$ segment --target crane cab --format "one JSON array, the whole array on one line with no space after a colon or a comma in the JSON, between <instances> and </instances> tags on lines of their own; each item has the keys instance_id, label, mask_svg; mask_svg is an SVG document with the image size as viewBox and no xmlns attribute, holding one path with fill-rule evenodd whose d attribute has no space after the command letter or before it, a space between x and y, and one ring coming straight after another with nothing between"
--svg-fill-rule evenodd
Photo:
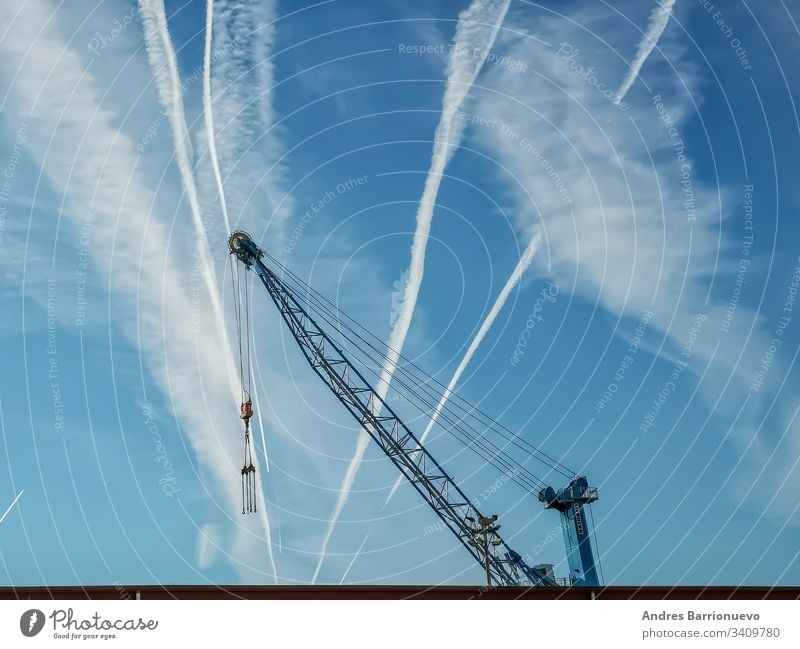
<instances>
[{"instance_id":1,"label":"crane cab","mask_svg":"<svg viewBox=\"0 0 800 649\"><path fill-rule=\"evenodd\" d=\"M545 508L555 509L560 512L571 581L575 585L595 586L600 584L591 539L591 529L584 507L598 500L597 488L589 487L587 479L582 476L573 480L559 492L548 486L539 493L539 500L543 503Z\"/></svg>"}]
</instances>

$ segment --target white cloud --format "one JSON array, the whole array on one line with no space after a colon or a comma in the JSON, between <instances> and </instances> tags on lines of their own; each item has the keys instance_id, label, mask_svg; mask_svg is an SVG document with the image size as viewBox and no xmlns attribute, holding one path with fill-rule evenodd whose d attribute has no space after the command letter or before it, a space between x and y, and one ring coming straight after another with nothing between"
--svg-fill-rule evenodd
<instances>
[{"instance_id":1,"label":"white cloud","mask_svg":"<svg viewBox=\"0 0 800 649\"><path fill-rule=\"evenodd\" d=\"M142 353L147 366L181 420L197 459L216 483L211 492L221 492L221 508L233 517L240 505L239 481L240 425L231 392L231 378L222 369L229 363L217 341L223 336L206 296L201 289L197 309L192 300L192 265L170 241L168 224L152 212L159 201L137 167L135 141L117 128L119 109L102 101L103 83L84 68L80 56L69 46L50 17L50 7L40 0L3 3L0 12L5 25L41 25L41 30L32 44L28 30L10 28L0 43L0 72L10 91L3 111L7 118L28 121L31 126L26 151L40 165L54 190L65 197L67 225L77 232L87 211L96 215L92 236L93 263L110 281L114 323ZM232 560L241 574L261 579L270 573L263 550L264 534L259 521L237 519ZM183 225L177 222L175 228L191 240L195 236ZM192 332L193 315L197 330Z\"/></svg>"},{"instance_id":2,"label":"white cloud","mask_svg":"<svg viewBox=\"0 0 800 649\"><path fill-rule=\"evenodd\" d=\"M655 314L650 327L664 336L661 341L648 340L652 352L672 358L684 347L698 312L709 316L693 351L692 369L699 374L713 356L713 362L700 388L708 406L723 417L736 411L747 395L761 352L769 346L770 333L764 317L740 302L730 331L722 334L720 328L734 280L741 241L728 238L722 226L743 200L744 187L716 186L705 180L709 174L695 163L696 140L689 146L690 121L702 96L700 78L681 47L662 40L661 47L674 71L651 83L652 96L638 96L623 107L613 104L613 94L606 90L620 74L620 62L600 39L618 46L619 34L603 17L584 10L574 17L580 26L539 13L533 19L536 37L555 44L551 49L522 36L504 37L504 53L528 62L530 73L523 74L498 67L486 74L486 91L475 93L474 112L496 122L495 126L474 126L470 135L495 161L508 190L519 227L529 233L541 226L545 239L544 250L536 262L541 272L551 272L565 288L616 316L638 320L646 310ZM731 436L747 454L735 483L749 486L764 467L759 458L765 459L777 445L776 433L755 427L766 405L760 395L751 395L751 408L733 428ZM779 456L761 478L775 487L792 471ZM787 500L774 511L790 511Z\"/></svg>"}]
</instances>

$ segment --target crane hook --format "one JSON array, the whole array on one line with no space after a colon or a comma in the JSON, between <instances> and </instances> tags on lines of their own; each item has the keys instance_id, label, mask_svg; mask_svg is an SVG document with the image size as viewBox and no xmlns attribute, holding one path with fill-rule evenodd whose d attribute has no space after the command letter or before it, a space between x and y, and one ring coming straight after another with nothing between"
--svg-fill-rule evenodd
<instances>
[{"instance_id":1,"label":"crane hook","mask_svg":"<svg viewBox=\"0 0 800 649\"><path fill-rule=\"evenodd\" d=\"M252 451L250 443L250 420L253 415L252 402L249 400L242 402L240 410L240 418L245 422L245 439L244 462L241 472L242 480L242 514L257 512L255 474L256 470L252 458Z\"/></svg>"}]
</instances>

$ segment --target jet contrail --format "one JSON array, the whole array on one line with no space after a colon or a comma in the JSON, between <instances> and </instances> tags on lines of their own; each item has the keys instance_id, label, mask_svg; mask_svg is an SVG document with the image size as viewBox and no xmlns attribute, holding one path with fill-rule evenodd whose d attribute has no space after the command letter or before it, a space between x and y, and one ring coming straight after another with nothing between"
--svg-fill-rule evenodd
<instances>
[{"instance_id":1,"label":"jet contrail","mask_svg":"<svg viewBox=\"0 0 800 649\"><path fill-rule=\"evenodd\" d=\"M16 504L19 499L24 492L24 489L20 491L20 492L5 512L0 519L0 523L4 522L3 521L13 508Z\"/></svg>"},{"instance_id":2,"label":"jet contrail","mask_svg":"<svg viewBox=\"0 0 800 649\"><path fill-rule=\"evenodd\" d=\"M541 236L538 232L527 247L515 268L500 293L486 318L482 324L453 375L436 408L425 430L420 438L420 442L424 443L467 366L499 314L511 292L520 280L522 276L533 260L541 242ZM388 504L402 481L403 477L399 475L384 503L384 507Z\"/></svg>"},{"instance_id":3,"label":"jet contrail","mask_svg":"<svg viewBox=\"0 0 800 649\"><path fill-rule=\"evenodd\" d=\"M436 200L444 171L463 134L466 122L457 120L457 112L470 90L493 46L510 4L510 0L474 0L468 8L460 13L447 68L447 79L442 104L442 113L434 137L434 147L429 170L416 216L416 228L411 249L409 276L400 311L390 333L387 355L376 390L381 398L385 398L392 380L411 322L423 277L426 248ZM316 581L334 528L345 505L370 438L363 428L358 437L355 451L341 484L340 493L325 535L312 582ZM374 407L379 410L380 404L375 402Z\"/></svg>"},{"instance_id":4,"label":"jet contrail","mask_svg":"<svg viewBox=\"0 0 800 649\"><path fill-rule=\"evenodd\" d=\"M636 55L623 81L614 98L614 103L618 105L627 93L640 73L641 69L654 48L667 25L676 0L659 0L658 5L651 13L648 30L640 42Z\"/></svg>"},{"instance_id":5,"label":"jet contrail","mask_svg":"<svg viewBox=\"0 0 800 649\"><path fill-rule=\"evenodd\" d=\"M341 578L339 582L340 585L343 584L352 567L360 554L369 536L369 532L368 531L358 549L352 558L346 570Z\"/></svg>"},{"instance_id":6,"label":"jet contrail","mask_svg":"<svg viewBox=\"0 0 800 649\"><path fill-rule=\"evenodd\" d=\"M206 242L206 237L190 160L191 145L184 112L182 94L175 52L169 33L163 0L139 0L148 57L154 76L160 100L168 116L174 137L176 158L182 181L188 198L199 242ZM203 250L204 266L203 275L212 304L222 332L226 332L220 300L217 290L214 271L208 250ZM277 584L277 571L272 550L271 529L265 505L257 511L264 528L267 550L275 581ZM226 359L232 363L227 333L222 333ZM263 484L259 472L256 477L259 488L259 493L263 493ZM238 399L238 390L231 384L235 403ZM206 65L211 64L206 45ZM210 31L205 38L210 39ZM230 376L236 376L233 370Z\"/></svg>"},{"instance_id":7,"label":"jet contrail","mask_svg":"<svg viewBox=\"0 0 800 649\"><path fill-rule=\"evenodd\" d=\"M213 28L214 0L207 0L204 55L203 94L203 105L205 128L207 137L209 156L218 192L226 233L232 232L228 214L227 203L217 154L213 115L213 105L211 87L212 44ZM255 405L255 413L259 425L259 429L265 461L265 469L269 473L269 458L264 431L263 421L256 394L252 395Z\"/></svg>"},{"instance_id":8,"label":"jet contrail","mask_svg":"<svg viewBox=\"0 0 800 649\"><path fill-rule=\"evenodd\" d=\"M138 0L144 29L145 43L149 61L152 69L159 97L170 123L175 143L175 155L182 182L187 195L195 227L201 241L206 241L197 191L192 172L191 155L191 144L185 118L180 81L175 53L169 34L163 0ZM205 250L203 275L212 305L220 323L225 323L215 281L213 267ZM234 396L236 391L232 384Z\"/></svg>"},{"instance_id":9,"label":"jet contrail","mask_svg":"<svg viewBox=\"0 0 800 649\"><path fill-rule=\"evenodd\" d=\"M227 206L216 149L211 90L211 55L213 23L214 0L207 0L206 11L206 25L204 53L203 100L205 127L208 141L209 155L216 183L225 226L226 233L230 233L231 229L227 210Z\"/></svg>"}]
</instances>

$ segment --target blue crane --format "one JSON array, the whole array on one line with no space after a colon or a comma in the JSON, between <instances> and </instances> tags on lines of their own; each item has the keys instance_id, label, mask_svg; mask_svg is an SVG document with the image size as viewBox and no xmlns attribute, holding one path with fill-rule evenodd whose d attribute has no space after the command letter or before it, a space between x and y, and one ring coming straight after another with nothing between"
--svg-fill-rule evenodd
<instances>
[{"instance_id":1,"label":"blue crane","mask_svg":"<svg viewBox=\"0 0 800 649\"><path fill-rule=\"evenodd\" d=\"M263 263L265 254L245 231L234 231L228 239L230 253L259 278L312 369L370 436L462 545L485 570L488 586L559 586L551 571L542 567L529 565L520 554L512 550L500 536L496 515L484 516L384 399L376 391L330 335L325 332L283 279ZM589 524L585 517L584 507L597 499L597 490L589 487L585 477L574 477L567 486L557 491L550 487L541 490L538 496L544 507L560 511L571 575L569 582L575 585L599 585L599 580L592 547ZM245 465L242 471L243 513L255 510L253 467L249 442L249 420L253 413L248 391L243 391L242 417L246 428Z\"/></svg>"}]
</instances>

